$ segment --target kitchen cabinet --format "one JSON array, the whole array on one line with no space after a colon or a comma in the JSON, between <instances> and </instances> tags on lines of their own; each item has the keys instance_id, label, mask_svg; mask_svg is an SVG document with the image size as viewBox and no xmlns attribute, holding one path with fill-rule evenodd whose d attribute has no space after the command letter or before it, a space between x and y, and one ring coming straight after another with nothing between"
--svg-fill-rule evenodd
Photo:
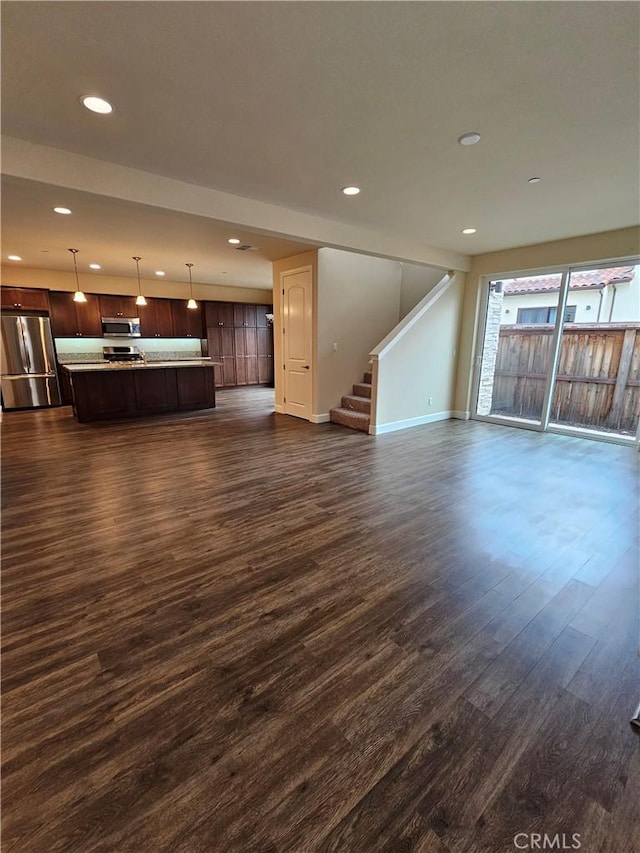
<instances>
[{"instance_id":1,"label":"kitchen cabinet","mask_svg":"<svg viewBox=\"0 0 640 853\"><path fill-rule=\"evenodd\" d=\"M207 328L208 355L216 362L220 362L215 367L215 381L216 387L235 386L237 383L236 378L235 355L235 332L233 328L221 327Z\"/></svg>"},{"instance_id":2,"label":"kitchen cabinet","mask_svg":"<svg viewBox=\"0 0 640 853\"><path fill-rule=\"evenodd\" d=\"M134 366L102 370L76 365L63 369L70 374L74 413L78 421L82 423L120 418L132 418L172 411L215 408L215 394L212 365L207 364L202 366L150 367Z\"/></svg>"},{"instance_id":3,"label":"kitchen cabinet","mask_svg":"<svg viewBox=\"0 0 640 853\"><path fill-rule=\"evenodd\" d=\"M185 367L176 370L177 399L178 409L188 409L212 407L215 405L215 397L213 377L211 367L204 368L198 367Z\"/></svg>"},{"instance_id":4,"label":"kitchen cabinet","mask_svg":"<svg viewBox=\"0 0 640 853\"><path fill-rule=\"evenodd\" d=\"M2 309L10 310L15 309L24 310L45 311L49 311L49 295L47 290L3 286L1 289L1 300L0 305Z\"/></svg>"},{"instance_id":5,"label":"kitchen cabinet","mask_svg":"<svg viewBox=\"0 0 640 853\"><path fill-rule=\"evenodd\" d=\"M257 318L255 305L250 305L238 303L235 303L233 307L234 317L234 327L238 328L245 327L256 327L256 322Z\"/></svg>"},{"instance_id":6,"label":"kitchen cabinet","mask_svg":"<svg viewBox=\"0 0 640 853\"><path fill-rule=\"evenodd\" d=\"M205 302L205 320L207 328L224 327L229 328L233 328L234 324L234 307L233 303L225 302Z\"/></svg>"},{"instance_id":7,"label":"kitchen cabinet","mask_svg":"<svg viewBox=\"0 0 640 853\"><path fill-rule=\"evenodd\" d=\"M234 334L236 379L237 385L249 385L258 384L258 365L257 332L256 328L234 328Z\"/></svg>"},{"instance_id":8,"label":"kitchen cabinet","mask_svg":"<svg viewBox=\"0 0 640 853\"><path fill-rule=\"evenodd\" d=\"M99 295L99 300L101 317L112 318L120 317L129 318L138 318L140 313L140 307L135 304L135 297L131 296L111 295Z\"/></svg>"},{"instance_id":9,"label":"kitchen cabinet","mask_svg":"<svg viewBox=\"0 0 640 853\"><path fill-rule=\"evenodd\" d=\"M212 302L206 304L205 313L207 328L208 354L215 361L220 362L220 366L216 368L216 387L225 387L239 385L273 384L273 335L271 326L266 315L272 313L272 305L249 305L242 303L218 303ZM234 324L231 329L229 323Z\"/></svg>"},{"instance_id":10,"label":"kitchen cabinet","mask_svg":"<svg viewBox=\"0 0 640 853\"><path fill-rule=\"evenodd\" d=\"M70 377L69 373L58 363L58 368L57 368L60 392L61 400L61 405L71 405L73 401Z\"/></svg>"},{"instance_id":11,"label":"kitchen cabinet","mask_svg":"<svg viewBox=\"0 0 640 853\"><path fill-rule=\"evenodd\" d=\"M82 303L73 301L73 292L50 291L49 296L51 325L53 337L73 337L77 336L102 337L101 317L99 299L96 295L86 294L86 302Z\"/></svg>"},{"instance_id":12,"label":"kitchen cabinet","mask_svg":"<svg viewBox=\"0 0 640 853\"><path fill-rule=\"evenodd\" d=\"M76 308L76 313L78 325L78 332L80 336L102 337L102 327L99 300L96 295L86 294L86 302L82 303L77 303L72 301Z\"/></svg>"},{"instance_id":13,"label":"kitchen cabinet","mask_svg":"<svg viewBox=\"0 0 640 853\"><path fill-rule=\"evenodd\" d=\"M168 299L158 298L147 298L147 306L137 306L138 311L141 324L141 333L142 337L170 337L174 336L172 305L172 301Z\"/></svg>"},{"instance_id":14,"label":"kitchen cabinet","mask_svg":"<svg viewBox=\"0 0 640 853\"><path fill-rule=\"evenodd\" d=\"M71 378L74 412L78 421L82 423L105 419L128 417L136 412L136 405L133 378L133 371L125 370L114 370L102 373L72 373Z\"/></svg>"},{"instance_id":15,"label":"kitchen cabinet","mask_svg":"<svg viewBox=\"0 0 640 853\"><path fill-rule=\"evenodd\" d=\"M256 331L257 335L257 360L258 384L273 384L274 378L273 351L273 335L271 327L263 328L259 327Z\"/></svg>"},{"instance_id":16,"label":"kitchen cabinet","mask_svg":"<svg viewBox=\"0 0 640 853\"><path fill-rule=\"evenodd\" d=\"M171 303L172 316L174 336L182 338L186 337L203 338L203 318L201 304L195 309L188 309L186 300L179 300L173 299Z\"/></svg>"},{"instance_id":17,"label":"kitchen cabinet","mask_svg":"<svg viewBox=\"0 0 640 853\"><path fill-rule=\"evenodd\" d=\"M178 407L177 384L175 375L177 371L169 369L145 370L132 371L136 409L139 414L146 414L174 410Z\"/></svg>"}]
</instances>

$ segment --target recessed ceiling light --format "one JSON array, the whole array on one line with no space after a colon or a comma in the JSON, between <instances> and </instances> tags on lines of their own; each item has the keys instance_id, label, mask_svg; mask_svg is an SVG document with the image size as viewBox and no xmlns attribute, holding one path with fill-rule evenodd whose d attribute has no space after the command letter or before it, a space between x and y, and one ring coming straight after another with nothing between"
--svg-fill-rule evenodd
<instances>
[{"instance_id":1,"label":"recessed ceiling light","mask_svg":"<svg viewBox=\"0 0 640 853\"><path fill-rule=\"evenodd\" d=\"M80 100L84 107L93 112L101 114L108 114L113 111L113 107L107 100L94 96L84 96L80 98Z\"/></svg>"},{"instance_id":2,"label":"recessed ceiling light","mask_svg":"<svg viewBox=\"0 0 640 853\"><path fill-rule=\"evenodd\" d=\"M54 207L53 209L56 213L65 215L69 215L73 212L71 210L65 207Z\"/></svg>"},{"instance_id":3,"label":"recessed ceiling light","mask_svg":"<svg viewBox=\"0 0 640 853\"><path fill-rule=\"evenodd\" d=\"M89 263L89 268L92 269L97 270L101 269L101 265L96 263L91 263L90 265Z\"/></svg>"},{"instance_id":4,"label":"recessed ceiling light","mask_svg":"<svg viewBox=\"0 0 640 853\"><path fill-rule=\"evenodd\" d=\"M156 272L155 270L155 275L161 277L165 275L165 272L161 270L157 270Z\"/></svg>"},{"instance_id":5,"label":"recessed ceiling light","mask_svg":"<svg viewBox=\"0 0 640 853\"><path fill-rule=\"evenodd\" d=\"M481 139L481 135L477 132L468 132L458 137L458 143L464 146L469 146L477 144Z\"/></svg>"},{"instance_id":6,"label":"recessed ceiling light","mask_svg":"<svg viewBox=\"0 0 640 853\"><path fill-rule=\"evenodd\" d=\"M541 181L541 177L537 176L535 176L528 179L528 183L531 184L535 184Z\"/></svg>"},{"instance_id":7,"label":"recessed ceiling light","mask_svg":"<svg viewBox=\"0 0 640 853\"><path fill-rule=\"evenodd\" d=\"M355 186L345 186L341 190L343 194L349 196L353 196L358 195L361 191L359 187Z\"/></svg>"},{"instance_id":8,"label":"recessed ceiling light","mask_svg":"<svg viewBox=\"0 0 640 853\"><path fill-rule=\"evenodd\" d=\"M228 241L229 244L236 245L241 243L240 239L236 238L229 238Z\"/></svg>"},{"instance_id":9,"label":"recessed ceiling light","mask_svg":"<svg viewBox=\"0 0 640 853\"><path fill-rule=\"evenodd\" d=\"M475 228L466 228L462 230L462 234L467 235L475 234L478 230Z\"/></svg>"},{"instance_id":10,"label":"recessed ceiling light","mask_svg":"<svg viewBox=\"0 0 640 853\"><path fill-rule=\"evenodd\" d=\"M22 257L17 255L8 255L8 259L12 261L21 261L22 259Z\"/></svg>"}]
</instances>

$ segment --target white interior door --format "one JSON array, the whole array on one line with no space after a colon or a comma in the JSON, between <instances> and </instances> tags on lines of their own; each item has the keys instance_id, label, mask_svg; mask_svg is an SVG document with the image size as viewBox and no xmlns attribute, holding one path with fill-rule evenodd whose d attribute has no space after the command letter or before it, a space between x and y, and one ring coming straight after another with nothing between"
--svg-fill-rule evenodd
<instances>
[{"instance_id":1,"label":"white interior door","mask_svg":"<svg viewBox=\"0 0 640 853\"><path fill-rule=\"evenodd\" d=\"M312 275L311 268L283 272L281 279L283 294L284 388L284 405L285 413L309 420L311 416L312 402Z\"/></svg>"}]
</instances>

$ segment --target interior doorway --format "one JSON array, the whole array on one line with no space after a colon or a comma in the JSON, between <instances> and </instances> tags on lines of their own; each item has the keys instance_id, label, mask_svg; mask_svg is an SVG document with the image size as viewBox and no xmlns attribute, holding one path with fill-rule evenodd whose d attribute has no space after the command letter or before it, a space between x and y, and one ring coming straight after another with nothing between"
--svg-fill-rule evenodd
<instances>
[{"instance_id":1,"label":"interior doorway","mask_svg":"<svg viewBox=\"0 0 640 853\"><path fill-rule=\"evenodd\" d=\"M281 274L284 377L284 413L310 420L312 412L312 383L313 379L312 362L313 332L312 321L313 317L312 302L312 267L306 267L288 271Z\"/></svg>"},{"instance_id":2,"label":"interior doorway","mask_svg":"<svg viewBox=\"0 0 640 853\"><path fill-rule=\"evenodd\" d=\"M555 431L627 443L637 441L640 416L640 264L636 261L614 266L591 268L567 268L535 274L492 278L485 282L485 308L482 327L482 350L476 364L474 418L533 429Z\"/></svg>"}]
</instances>

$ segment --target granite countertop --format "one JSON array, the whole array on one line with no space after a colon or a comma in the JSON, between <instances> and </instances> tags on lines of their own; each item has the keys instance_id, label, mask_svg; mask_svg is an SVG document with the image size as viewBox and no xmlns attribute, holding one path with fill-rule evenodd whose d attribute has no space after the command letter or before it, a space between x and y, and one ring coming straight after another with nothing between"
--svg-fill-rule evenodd
<instances>
[{"instance_id":1,"label":"granite countertop","mask_svg":"<svg viewBox=\"0 0 640 853\"><path fill-rule=\"evenodd\" d=\"M137 370L188 367L210 367L219 363L214 361L210 358L202 358L198 359L189 359L166 361L152 361L142 362L120 363L100 362L102 363L62 363L62 367L70 373L105 371Z\"/></svg>"}]
</instances>

